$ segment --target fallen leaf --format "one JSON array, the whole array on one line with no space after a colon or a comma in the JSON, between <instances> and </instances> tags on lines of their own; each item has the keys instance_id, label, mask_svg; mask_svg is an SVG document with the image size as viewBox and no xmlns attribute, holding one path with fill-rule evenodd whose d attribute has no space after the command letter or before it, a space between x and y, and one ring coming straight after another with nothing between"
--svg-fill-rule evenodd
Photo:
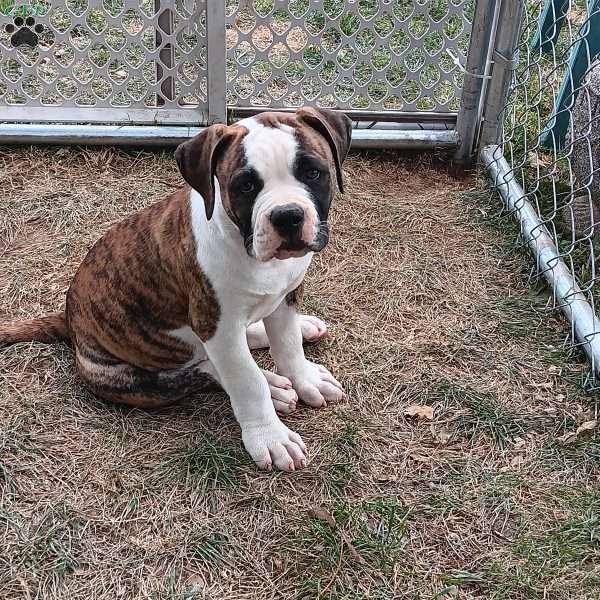
<instances>
[{"instance_id":1,"label":"fallen leaf","mask_svg":"<svg viewBox=\"0 0 600 600\"><path fill-rule=\"evenodd\" d=\"M598 425L599 421L595 419L583 423L574 431L569 432L556 439L561 445L565 446L570 445L574 443L579 439L585 436L596 429Z\"/></svg>"},{"instance_id":2,"label":"fallen leaf","mask_svg":"<svg viewBox=\"0 0 600 600\"><path fill-rule=\"evenodd\" d=\"M206 581L201 575L197 574L193 574L186 580L186 584L189 592L193 593L194 595L202 591L206 586Z\"/></svg>"},{"instance_id":3,"label":"fallen leaf","mask_svg":"<svg viewBox=\"0 0 600 600\"><path fill-rule=\"evenodd\" d=\"M336 523L334 518L332 514L328 511L322 507L314 507L309 510L309 515L324 521L332 527L335 527Z\"/></svg>"},{"instance_id":4,"label":"fallen leaf","mask_svg":"<svg viewBox=\"0 0 600 600\"><path fill-rule=\"evenodd\" d=\"M596 429L598 425L598 420L591 420L583 423L578 427L576 431L576 435L579 436L588 432L590 432Z\"/></svg>"},{"instance_id":5,"label":"fallen leaf","mask_svg":"<svg viewBox=\"0 0 600 600\"><path fill-rule=\"evenodd\" d=\"M536 152L530 152L528 157L530 166L534 168L545 168L549 166L553 163L553 158L549 156L545 156Z\"/></svg>"},{"instance_id":6,"label":"fallen leaf","mask_svg":"<svg viewBox=\"0 0 600 600\"><path fill-rule=\"evenodd\" d=\"M433 420L434 414L433 407L424 405L411 405L404 410L404 415L408 417L415 417L422 420Z\"/></svg>"}]
</instances>

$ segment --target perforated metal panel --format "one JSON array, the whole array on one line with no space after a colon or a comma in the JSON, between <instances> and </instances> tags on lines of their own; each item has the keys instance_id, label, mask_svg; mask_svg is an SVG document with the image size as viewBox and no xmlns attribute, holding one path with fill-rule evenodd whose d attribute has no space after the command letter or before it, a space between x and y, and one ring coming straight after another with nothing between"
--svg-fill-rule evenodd
<instances>
[{"instance_id":1,"label":"perforated metal panel","mask_svg":"<svg viewBox=\"0 0 600 600\"><path fill-rule=\"evenodd\" d=\"M441 128L453 125L459 107L463 76L455 61L465 62L475 0L0 0L0 123L55 123L201 126L226 119L227 107L241 113L265 108L292 109L304 104L349 110L359 120L380 121L437 122ZM3 128L1 135L13 140L16 131ZM148 134L157 137L156 129Z\"/></svg>"},{"instance_id":2,"label":"perforated metal panel","mask_svg":"<svg viewBox=\"0 0 600 600\"><path fill-rule=\"evenodd\" d=\"M14 0L3 0L0 4L0 120L103 122L108 123L201 123L205 121L207 98L205 0L66 0L61 1L35 0L29 3Z\"/></svg>"},{"instance_id":3,"label":"perforated metal panel","mask_svg":"<svg viewBox=\"0 0 600 600\"><path fill-rule=\"evenodd\" d=\"M226 0L228 104L234 106L294 107L309 103L327 107L376 111L422 111L453 112L458 110L462 78L446 49L450 49L464 62L471 26L473 2L461 0Z\"/></svg>"}]
</instances>

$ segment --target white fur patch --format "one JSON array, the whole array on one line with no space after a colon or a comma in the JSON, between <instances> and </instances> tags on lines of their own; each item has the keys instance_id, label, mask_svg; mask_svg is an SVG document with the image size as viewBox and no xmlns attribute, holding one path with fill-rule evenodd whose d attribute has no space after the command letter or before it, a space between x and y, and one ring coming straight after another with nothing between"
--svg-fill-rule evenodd
<instances>
[{"instance_id":1,"label":"white fur patch","mask_svg":"<svg viewBox=\"0 0 600 600\"><path fill-rule=\"evenodd\" d=\"M276 128L267 127L255 121L249 128L249 133L243 138L243 145L248 164L255 169L265 182L269 182L274 179L285 179L290 176L296 156L298 145L293 129L289 126Z\"/></svg>"},{"instance_id":2,"label":"white fur patch","mask_svg":"<svg viewBox=\"0 0 600 600\"><path fill-rule=\"evenodd\" d=\"M193 348L193 357L184 367L190 366L207 359L207 355L201 340L194 332L190 326L184 326L168 332L169 335L185 343Z\"/></svg>"},{"instance_id":3,"label":"white fur patch","mask_svg":"<svg viewBox=\"0 0 600 600\"><path fill-rule=\"evenodd\" d=\"M305 215L302 238L307 244L311 244L318 231L318 215L307 188L294 177L294 165L299 147L294 128L283 124L278 127L265 126L252 118L238 122L249 130L243 141L244 151L248 165L254 169L265 184L257 197L253 210L252 219L254 235L253 244L254 253L259 260L269 260L274 257L283 241L270 222L269 215L275 206L293 203L303 208Z\"/></svg>"}]
</instances>

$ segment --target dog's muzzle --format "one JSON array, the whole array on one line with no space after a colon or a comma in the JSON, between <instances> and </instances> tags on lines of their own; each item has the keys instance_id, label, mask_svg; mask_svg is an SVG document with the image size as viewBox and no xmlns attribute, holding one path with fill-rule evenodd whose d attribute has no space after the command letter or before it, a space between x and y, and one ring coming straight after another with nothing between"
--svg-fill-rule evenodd
<instances>
[{"instance_id":1,"label":"dog's muzzle","mask_svg":"<svg viewBox=\"0 0 600 600\"><path fill-rule=\"evenodd\" d=\"M280 259L303 256L309 252L318 252L325 246L328 236L323 237L318 231L314 232L314 224L307 223L305 209L295 202L283 205L279 205L273 208L269 216L270 222L281 241L275 256ZM307 228L310 232L307 236Z\"/></svg>"},{"instance_id":2,"label":"dog's muzzle","mask_svg":"<svg viewBox=\"0 0 600 600\"><path fill-rule=\"evenodd\" d=\"M297 204L291 203L291 204L276 206L271 212L269 218L272 225L281 238L291 246L298 244L304 245L301 239L302 235L302 229L305 217L303 208Z\"/></svg>"}]
</instances>

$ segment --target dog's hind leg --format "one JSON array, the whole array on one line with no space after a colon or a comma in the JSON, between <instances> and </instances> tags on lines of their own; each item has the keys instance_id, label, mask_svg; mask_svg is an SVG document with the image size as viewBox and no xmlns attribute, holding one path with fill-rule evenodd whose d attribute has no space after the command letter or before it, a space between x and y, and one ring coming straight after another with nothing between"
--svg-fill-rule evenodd
<instances>
[{"instance_id":1,"label":"dog's hind leg","mask_svg":"<svg viewBox=\"0 0 600 600\"><path fill-rule=\"evenodd\" d=\"M327 326L323 321L316 317L311 315L299 315L303 340L308 343L314 343L325 337L328 331ZM262 320L250 325L247 329L247 338L250 349L257 349L268 348L270 344L268 339L263 321Z\"/></svg>"},{"instance_id":2,"label":"dog's hind leg","mask_svg":"<svg viewBox=\"0 0 600 600\"><path fill-rule=\"evenodd\" d=\"M98 397L115 403L142 408L157 408L174 403L194 393L222 392L218 374L209 360L204 360L193 365L180 368L157 371L149 371L122 362L107 355L77 349L76 360L78 373L87 388ZM262 370L268 382L273 403L277 412L288 414L296 408L298 398L289 379L268 371Z\"/></svg>"},{"instance_id":3,"label":"dog's hind leg","mask_svg":"<svg viewBox=\"0 0 600 600\"><path fill-rule=\"evenodd\" d=\"M107 355L88 352L77 348L76 361L78 373L84 384L94 395L112 402L142 408L156 408L172 404L193 393L201 392L222 391L208 360L193 365L179 368L153 371L143 369L127 364Z\"/></svg>"}]
</instances>

